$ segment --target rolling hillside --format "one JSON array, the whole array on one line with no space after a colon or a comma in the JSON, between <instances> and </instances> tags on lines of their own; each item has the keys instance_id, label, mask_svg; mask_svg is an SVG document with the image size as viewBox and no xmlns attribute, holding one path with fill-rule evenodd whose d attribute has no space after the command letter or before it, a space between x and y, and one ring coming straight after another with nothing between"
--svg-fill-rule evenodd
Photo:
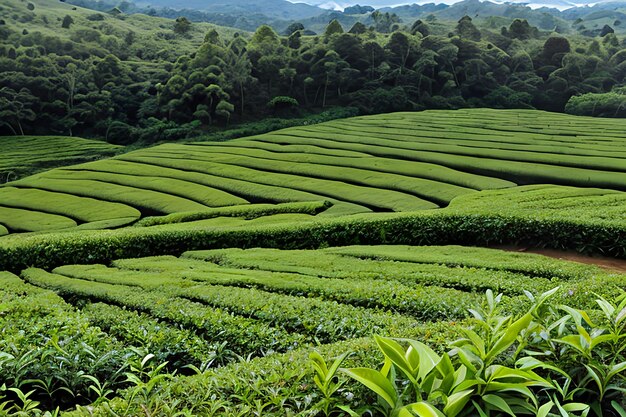
<instances>
[{"instance_id":1,"label":"rolling hillside","mask_svg":"<svg viewBox=\"0 0 626 417\"><path fill-rule=\"evenodd\" d=\"M435 209L448 206L454 199L484 191L534 184L552 184L626 191L626 168L622 121L583 118L533 111L479 110L400 113L340 120L313 126L303 126L221 143L195 142L184 144L166 144L125 154L109 159L55 169L5 184L0 190L0 224L12 233L73 228L110 228L132 223L142 217L187 212L200 212L227 206L328 201L333 206L324 216L379 212L401 212Z\"/></svg>"},{"instance_id":2,"label":"rolling hillside","mask_svg":"<svg viewBox=\"0 0 626 417\"><path fill-rule=\"evenodd\" d=\"M3 155L0 159L0 183L19 178L25 175L46 169L98 159L111 156L118 152L123 147L104 142L73 137L64 137L11 136L7 137L0 137L0 151Z\"/></svg>"}]
</instances>

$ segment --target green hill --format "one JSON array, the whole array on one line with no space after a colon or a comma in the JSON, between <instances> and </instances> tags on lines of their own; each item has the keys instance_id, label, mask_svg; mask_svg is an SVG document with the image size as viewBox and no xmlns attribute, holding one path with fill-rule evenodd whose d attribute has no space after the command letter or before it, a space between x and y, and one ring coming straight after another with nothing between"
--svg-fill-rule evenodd
<instances>
[{"instance_id":1,"label":"green hill","mask_svg":"<svg viewBox=\"0 0 626 417\"><path fill-rule=\"evenodd\" d=\"M55 50L59 41L65 42L64 52L71 55L80 52L87 53L91 56L103 56L111 53L130 61L158 61L166 58L172 60L183 54L193 52L202 44L205 34L212 28L224 35L231 36L236 30L207 23L197 23L192 25L186 37L175 36L173 30L174 20L138 14L128 15L99 12L54 0L41 0L31 3L25 1L7 0L0 5L0 10L4 24L0 28L6 38L9 32L35 38L30 42L22 42L25 46L29 44L46 44L44 39L49 38L49 47L51 51ZM63 18L70 16L72 22L67 28L63 28ZM35 7L30 11L29 3Z\"/></svg>"},{"instance_id":2,"label":"green hill","mask_svg":"<svg viewBox=\"0 0 626 417\"><path fill-rule=\"evenodd\" d=\"M122 147L104 142L73 137L35 136L7 136L0 138L0 182L6 182L41 170L93 160L111 156L118 152Z\"/></svg>"},{"instance_id":3,"label":"green hill","mask_svg":"<svg viewBox=\"0 0 626 417\"><path fill-rule=\"evenodd\" d=\"M341 215L375 212L401 212L434 209L447 206L457 198L485 191L534 184L552 184L626 191L626 172L623 121L585 118L535 111L520 111L473 109L454 111L428 111L417 113L399 113L339 120L312 126L302 126L222 143L200 142L161 145L128 153L109 159L55 169L9 183L2 187L0 223L13 232L64 229L77 225L92 228L107 228L134 221L140 212L142 217L205 211L216 208L243 205L330 201L333 207L324 215ZM42 223L41 218L50 216L49 222ZM23 215L17 223L16 210ZM52 204L41 204L45 200L56 202ZM119 209L107 209L111 204Z\"/></svg>"}]
</instances>

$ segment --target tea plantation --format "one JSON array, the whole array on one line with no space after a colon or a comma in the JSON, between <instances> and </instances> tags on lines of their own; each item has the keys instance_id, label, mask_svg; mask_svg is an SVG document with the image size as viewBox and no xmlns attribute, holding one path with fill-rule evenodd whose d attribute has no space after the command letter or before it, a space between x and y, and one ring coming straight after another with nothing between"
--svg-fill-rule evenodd
<instances>
[{"instance_id":1,"label":"tea plantation","mask_svg":"<svg viewBox=\"0 0 626 417\"><path fill-rule=\"evenodd\" d=\"M131 416L473 416L625 416L626 276L600 267L518 252L478 247L498 244L539 246L626 258L626 151L623 121L585 118L534 111L472 109L391 114L340 120L219 143L197 142L163 144L97 161L57 168L7 183L0 188L0 271L0 415Z\"/></svg>"},{"instance_id":2,"label":"tea plantation","mask_svg":"<svg viewBox=\"0 0 626 417\"><path fill-rule=\"evenodd\" d=\"M122 146L113 145L100 141L69 137L55 137L49 136L43 137L29 136L0 137L0 183L12 181L34 172L55 167L73 164L112 156L122 149Z\"/></svg>"},{"instance_id":3,"label":"tea plantation","mask_svg":"<svg viewBox=\"0 0 626 417\"><path fill-rule=\"evenodd\" d=\"M313 126L303 126L222 143L206 142L161 145L128 153L109 159L55 169L12 182L0 190L0 224L8 232L32 232L79 227L93 229L112 228L132 223L141 217L196 211L228 206L329 200L334 205L327 215L342 215L377 212L405 212L446 207L456 198L483 191L533 184L554 184L626 191L626 168L623 131L626 126L621 120L601 120L535 111L473 109L468 110L402 113L337 120Z\"/></svg>"}]
</instances>

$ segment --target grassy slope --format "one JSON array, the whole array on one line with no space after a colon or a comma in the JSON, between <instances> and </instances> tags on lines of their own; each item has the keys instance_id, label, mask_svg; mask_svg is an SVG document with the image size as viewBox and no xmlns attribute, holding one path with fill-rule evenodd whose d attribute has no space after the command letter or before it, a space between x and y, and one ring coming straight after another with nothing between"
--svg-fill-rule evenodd
<instances>
[{"instance_id":1,"label":"grassy slope","mask_svg":"<svg viewBox=\"0 0 626 417\"><path fill-rule=\"evenodd\" d=\"M187 38L164 39L157 36L159 32L171 32L174 22L168 19L138 14L118 18L105 14L104 21L89 21L86 16L102 13L92 10L78 7L55 0L38 0L35 4L35 10L31 12L27 10L27 1L7 0L2 3L2 15L8 17L6 26L19 32L26 29L30 32L40 32L44 35L58 37L69 40L76 31L80 29L97 28L104 24L107 28L108 33L121 39L130 31L136 32L136 40L131 50L146 48L158 50L164 49L174 51L179 55L190 53L196 50L203 41L206 33L213 28L224 35L232 36L237 30L206 23L194 23ZM75 23L68 29L61 28L61 20L67 15L71 16ZM34 17L32 21L22 22L20 16L29 15ZM48 23L43 20L44 16Z\"/></svg>"},{"instance_id":2,"label":"grassy slope","mask_svg":"<svg viewBox=\"0 0 626 417\"><path fill-rule=\"evenodd\" d=\"M79 163L111 156L121 150L122 146L112 145L101 141L70 137L46 136L9 136L0 138L0 183L7 179L13 180L42 170Z\"/></svg>"},{"instance_id":3,"label":"grassy slope","mask_svg":"<svg viewBox=\"0 0 626 417\"><path fill-rule=\"evenodd\" d=\"M139 210L143 215L168 214L250 203L269 204L329 200L334 206L325 215L338 215L385 211L406 212L448 206L478 213L489 209L489 198L516 198L516 192L485 192L528 184L554 184L626 191L626 140L622 137L625 124L622 120L594 119L535 111L472 109L468 110L397 113L332 121L318 125L289 128L267 134L220 143L196 142L185 144L168 144L124 154L110 159L56 169L11 183L15 187L32 189L89 199L91 210L100 211L93 199L109 204L124 205L128 211ZM588 204L612 206L607 213L621 211L623 193L615 193L614 203L601 196L612 191L590 191L562 188L569 200L582 207L573 197L579 196ZM31 199L21 200L18 192L5 188L3 192L12 201L10 206L60 215L58 210L47 209ZM545 206L546 212L560 208L559 203L540 201L533 207L504 205L510 213L524 214ZM215 227L220 223L215 219L201 222L202 227ZM132 216L111 214L110 219ZM539 190L540 197L545 200L546 192Z\"/></svg>"}]
</instances>

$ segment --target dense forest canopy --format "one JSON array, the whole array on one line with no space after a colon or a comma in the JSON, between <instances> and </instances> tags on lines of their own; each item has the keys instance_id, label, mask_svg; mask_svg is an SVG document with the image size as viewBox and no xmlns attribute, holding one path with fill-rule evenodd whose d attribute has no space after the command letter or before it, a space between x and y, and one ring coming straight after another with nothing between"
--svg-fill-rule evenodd
<instances>
[{"instance_id":1,"label":"dense forest canopy","mask_svg":"<svg viewBox=\"0 0 626 417\"><path fill-rule=\"evenodd\" d=\"M465 15L456 21L442 20L434 15L406 23L394 13L365 10L372 24L358 23L346 28L337 20L329 21L322 34L310 35L302 24L294 23L281 33L264 24L251 33L217 27L180 17L175 20L137 14L127 15L118 7L103 13L51 1L38 3L15 1L3 7L0 36L0 110L3 134L53 134L99 136L116 143L170 139L195 134L210 126L222 126L272 115L289 116L318 111L336 105L354 107L363 115L403 110L446 109L467 107L530 108L605 116L623 116L626 112L621 88L626 74L626 41L608 25L594 37L543 30L522 19L509 19L510 23L500 26ZM134 22L141 22L147 29L138 30Z\"/></svg>"}]
</instances>

